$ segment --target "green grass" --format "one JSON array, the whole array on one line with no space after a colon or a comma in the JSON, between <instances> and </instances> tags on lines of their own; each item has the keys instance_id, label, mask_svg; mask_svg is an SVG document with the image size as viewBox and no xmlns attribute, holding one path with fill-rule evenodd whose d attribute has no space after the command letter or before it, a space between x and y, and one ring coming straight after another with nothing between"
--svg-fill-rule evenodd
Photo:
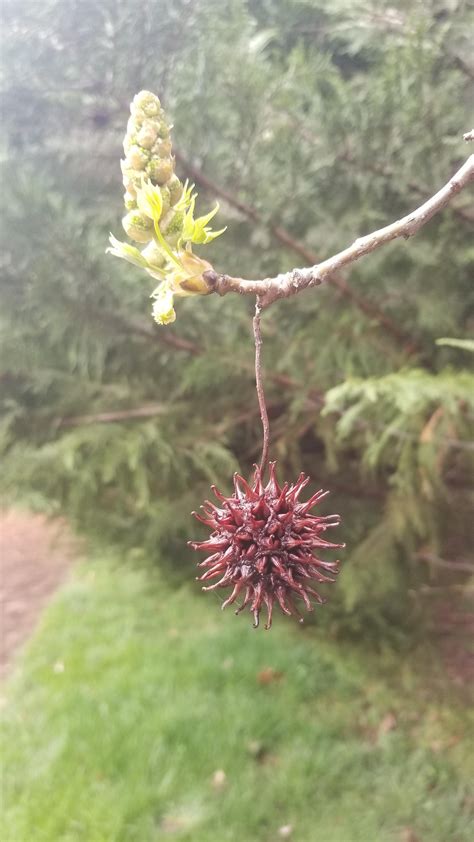
<instances>
[{"instance_id":1,"label":"green grass","mask_svg":"<svg viewBox=\"0 0 474 842\"><path fill-rule=\"evenodd\" d=\"M277 620L271 632L251 630L249 617L219 613L217 599L193 595L189 589L171 592L151 575L102 561L81 567L51 605L7 687L3 719L3 842L151 842L174 839L184 842L277 842L281 826L292 825L291 842L391 842L402 838L403 828L411 827L423 842L462 842L471 838L467 808L468 751L465 745L466 713L441 690L436 677L426 685L427 666L420 671L420 661L321 640L316 632ZM262 684L260 672L269 667L282 675ZM225 771L225 783L218 787L212 777L218 769Z\"/></svg>"}]
</instances>

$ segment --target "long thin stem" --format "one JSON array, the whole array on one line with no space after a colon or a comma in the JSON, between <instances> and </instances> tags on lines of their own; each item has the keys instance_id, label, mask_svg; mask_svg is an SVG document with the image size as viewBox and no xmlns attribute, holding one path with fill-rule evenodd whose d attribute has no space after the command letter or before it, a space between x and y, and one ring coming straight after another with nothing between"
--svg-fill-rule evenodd
<instances>
[{"instance_id":1,"label":"long thin stem","mask_svg":"<svg viewBox=\"0 0 474 842\"><path fill-rule=\"evenodd\" d=\"M259 407L263 430L263 441L260 467L263 476L268 459L270 430L269 429L269 422L263 386L261 352L262 347L261 324L261 314L263 307L259 297L257 295L256 302L255 315L253 319L253 327L255 346L255 367L256 385Z\"/></svg>"}]
</instances>

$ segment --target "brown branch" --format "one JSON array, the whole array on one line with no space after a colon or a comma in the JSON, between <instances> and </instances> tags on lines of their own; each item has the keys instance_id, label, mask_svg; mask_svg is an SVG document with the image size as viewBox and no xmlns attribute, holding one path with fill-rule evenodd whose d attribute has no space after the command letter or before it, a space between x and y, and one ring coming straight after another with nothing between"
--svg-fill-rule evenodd
<instances>
[{"instance_id":1,"label":"brown branch","mask_svg":"<svg viewBox=\"0 0 474 842\"><path fill-rule=\"evenodd\" d=\"M460 560L461 561L452 561L441 558L433 554L420 552L416 556L418 560L431 564L435 566L453 571L454 570L470 573L474 573L474 564Z\"/></svg>"},{"instance_id":2,"label":"brown branch","mask_svg":"<svg viewBox=\"0 0 474 842\"><path fill-rule=\"evenodd\" d=\"M104 312L99 314L99 319L111 322L124 329L126 333L139 335L155 342L158 341L162 344L171 347L176 350L181 350L186 351L194 355L198 355L202 350L198 344L168 331L160 331L156 326L154 327L134 321L130 321L118 315Z\"/></svg>"},{"instance_id":3,"label":"brown branch","mask_svg":"<svg viewBox=\"0 0 474 842\"><path fill-rule=\"evenodd\" d=\"M132 409L106 412L95 414L67 417L56 419L55 423L57 428L66 427L75 427L89 424L121 422L131 420L150 418L168 412L166 405L155 404Z\"/></svg>"},{"instance_id":4,"label":"brown branch","mask_svg":"<svg viewBox=\"0 0 474 842\"><path fill-rule=\"evenodd\" d=\"M328 259L308 268L296 269L284 274L261 280L252 280L236 278L210 271L205 274L211 289L221 295L233 292L242 295L248 294L260 296L262 304L266 307L277 299L286 298L307 289L321 284L336 272L377 249L384 244L401 237L407 239L415 234L437 213L447 206L453 197L474 180L474 155L471 155L464 164L445 185L431 198L409 214L385 227L358 239L350 246Z\"/></svg>"},{"instance_id":5,"label":"brown branch","mask_svg":"<svg viewBox=\"0 0 474 842\"><path fill-rule=\"evenodd\" d=\"M88 320L92 320L99 323L106 323L118 328L126 334L140 336L154 343L158 342L164 345L171 347L176 350L182 350L190 353L196 355L200 353L202 349L199 345L191 340L186 339L168 331L160 331L158 327L126 318L117 313L103 310L98 311L82 308L80 312L86 315ZM77 304L74 304L77 311ZM69 302L73 305L72 301Z\"/></svg>"},{"instance_id":6,"label":"brown branch","mask_svg":"<svg viewBox=\"0 0 474 842\"><path fill-rule=\"evenodd\" d=\"M180 152L176 151L176 157L190 178L212 193L222 198L226 203L235 208L257 224L267 228L280 243L302 257L308 264L313 265L319 261L319 256L303 243L293 237L287 230L268 221L252 206L238 199L231 193L221 187L188 161ZM373 319L399 341L404 342L406 354L412 354L419 349L415 340L407 336L403 330L373 302L353 290L344 278L338 273L334 273L328 279L329 283L338 289L342 295L352 301L355 306L371 319Z\"/></svg>"}]
</instances>

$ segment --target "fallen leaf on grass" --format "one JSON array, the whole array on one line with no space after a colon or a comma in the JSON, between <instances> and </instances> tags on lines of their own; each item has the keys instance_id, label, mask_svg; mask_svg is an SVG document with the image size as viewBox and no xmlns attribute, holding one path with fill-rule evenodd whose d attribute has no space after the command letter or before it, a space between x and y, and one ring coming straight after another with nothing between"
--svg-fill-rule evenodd
<instances>
[{"instance_id":1,"label":"fallen leaf on grass","mask_svg":"<svg viewBox=\"0 0 474 842\"><path fill-rule=\"evenodd\" d=\"M227 781L227 777L223 769L219 769L214 772L212 779L212 785L214 789L219 790L225 787Z\"/></svg>"},{"instance_id":2,"label":"fallen leaf on grass","mask_svg":"<svg viewBox=\"0 0 474 842\"><path fill-rule=\"evenodd\" d=\"M400 836L400 842L421 842L420 838L411 827L406 827L402 829Z\"/></svg>"},{"instance_id":3,"label":"fallen leaf on grass","mask_svg":"<svg viewBox=\"0 0 474 842\"><path fill-rule=\"evenodd\" d=\"M396 728L397 724L397 720L395 716L391 711L384 716L379 725L377 731L377 736L380 737L385 735Z\"/></svg>"},{"instance_id":4,"label":"fallen leaf on grass","mask_svg":"<svg viewBox=\"0 0 474 842\"><path fill-rule=\"evenodd\" d=\"M283 677L283 673L271 667L265 667L257 673L257 681L262 685L266 685L280 681Z\"/></svg>"}]
</instances>

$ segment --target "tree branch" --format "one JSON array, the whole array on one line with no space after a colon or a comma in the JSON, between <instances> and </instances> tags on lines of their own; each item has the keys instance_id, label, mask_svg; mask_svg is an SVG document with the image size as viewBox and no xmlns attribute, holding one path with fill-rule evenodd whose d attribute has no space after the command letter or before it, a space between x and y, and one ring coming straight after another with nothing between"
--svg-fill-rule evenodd
<instances>
[{"instance_id":1,"label":"tree branch","mask_svg":"<svg viewBox=\"0 0 474 842\"><path fill-rule=\"evenodd\" d=\"M242 295L259 295L263 306L267 307L277 299L289 297L306 289L319 285L343 268L377 249L384 244L401 237L407 239L415 234L437 213L447 206L451 199L456 195L474 179L474 155L471 155L463 165L443 187L431 198L409 214L387 226L358 239L350 246L333 256L309 268L296 269L276 277L259 280L236 278L210 271L204 275L212 291L222 295L232 292Z\"/></svg>"},{"instance_id":2,"label":"tree branch","mask_svg":"<svg viewBox=\"0 0 474 842\"><path fill-rule=\"evenodd\" d=\"M455 570L470 573L474 573L474 564L461 560L457 561L446 560L434 554L423 552L419 552L416 557L419 560L451 571Z\"/></svg>"},{"instance_id":3,"label":"tree branch","mask_svg":"<svg viewBox=\"0 0 474 842\"><path fill-rule=\"evenodd\" d=\"M65 417L56 419L55 423L58 428L65 427L75 427L89 424L122 422L132 420L139 420L154 417L166 413L168 410L166 406L158 404L154 404L131 409L113 411L87 415Z\"/></svg>"},{"instance_id":4,"label":"tree branch","mask_svg":"<svg viewBox=\"0 0 474 842\"><path fill-rule=\"evenodd\" d=\"M222 188L186 159L179 151L175 149L175 156L190 178L215 195L220 197L228 204L236 209L259 225L265 226L281 244L298 254L310 265L316 264L319 260L319 256L306 245L292 236L287 230L268 221L252 206L236 198L234 194ZM405 350L408 355L420 350L416 341L410 337L388 316L373 302L353 290L340 273L333 273L328 280L331 285L337 288L342 295L347 298L362 312L371 319L373 319L398 341L404 343Z\"/></svg>"}]
</instances>

